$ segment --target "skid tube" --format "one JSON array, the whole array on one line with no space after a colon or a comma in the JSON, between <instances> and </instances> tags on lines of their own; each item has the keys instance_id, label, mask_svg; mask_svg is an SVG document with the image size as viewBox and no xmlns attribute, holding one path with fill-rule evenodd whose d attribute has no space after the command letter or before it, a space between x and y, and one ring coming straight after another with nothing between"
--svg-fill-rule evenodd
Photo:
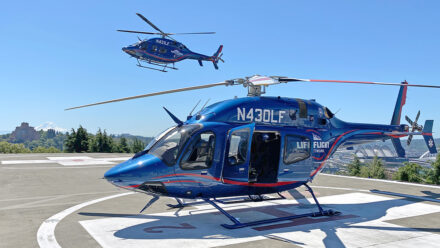
<instances>
[{"instance_id":1,"label":"skid tube","mask_svg":"<svg viewBox=\"0 0 440 248\"><path fill-rule=\"evenodd\" d=\"M244 197L240 197L229 199L225 199L223 200L215 198L214 197L213 201L216 202L226 205L227 204L233 204L251 202L258 202L276 200L287 199L279 193L277 193L279 197L275 198L266 198L265 199L263 195L250 195L245 199L242 198ZM168 207L173 208L183 208L188 206L204 204L207 202L203 201L199 201L186 203L182 202L179 198L175 198L177 202L177 204L167 204Z\"/></svg>"},{"instance_id":2,"label":"skid tube","mask_svg":"<svg viewBox=\"0 0 440 248\"><path fill-rule=\"evenodd\" d=\"M213 201L207 198L204 199L205 201L213 206L234 223L232 224L221 224L224 228L231 229L235 229L264 224L268 224L276 222L291 220L306 217L334 216L340 214L340 212L331 210L331 209L327 210L323 210L316 198L311 187L306 184L303 184L311 194L315 202L318 207L319 212L313 212L304 214L294 215L276 218L261 220L243 223L219 206Z\"/></svg>"}]
</instances>

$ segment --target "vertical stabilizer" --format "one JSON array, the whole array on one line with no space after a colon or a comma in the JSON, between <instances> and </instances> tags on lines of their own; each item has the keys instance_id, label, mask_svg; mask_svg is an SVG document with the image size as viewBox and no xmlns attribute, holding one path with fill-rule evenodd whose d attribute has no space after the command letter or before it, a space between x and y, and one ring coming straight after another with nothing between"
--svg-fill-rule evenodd
<instances>
[{"instance_id":1,"label":"vertical stabilizer","mask_svg":"<svg viewBox=\"0 0 440 248\"><path fill-rule=\"evenodd\" d=\"M433 120L426 120L425 123L422 133L422 135L424 139L430 153L433 154L437 153L437 151L433 136L432 135L433 124Z\"/></svg>"},{"instance_id":2,"label":"vertical stabilizer","mask_svg":"<svg viewBox=\"0 0 440 248\"><path fill-rule=\"evenodd\" d=\"M400 125L400 124L402 109L406 102L407 88L407 82L405 81L406 82L402 82L402 86L400 88L396 103L391 122L391 125ZM401 142L399 138L391 138L392 142L396 152L397 153L399 157L405 157L405 151L401 144Z\"/></svg>"}]
</instances>

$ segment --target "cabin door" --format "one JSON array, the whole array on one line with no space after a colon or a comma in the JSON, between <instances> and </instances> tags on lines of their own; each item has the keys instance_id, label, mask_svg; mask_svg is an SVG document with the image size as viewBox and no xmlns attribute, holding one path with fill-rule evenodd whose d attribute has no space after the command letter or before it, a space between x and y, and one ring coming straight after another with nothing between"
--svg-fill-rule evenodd
<instances>
[{"instance_id":1,"label":"cabin door","mask_svg":"<svg viewBox=\"0 0 440 248\"><path fill-rule=\"evenodd\" d=\"M281 137L279 132L273 131L261 131L259 130L254 132L252 141L251 150L251 155L249 167L249 182L254 183L276 183L278 180L278 173L280 158Z\"/></svg>"},{"instance_id":2,"label":"cabin door","mask_svg":"<svg viewBox=\"0 0 440 248\"><path fill-rule=\"evenodd\" d=\"M245 125L230 129L228 134L226 147L225 162L223 166L222 174L222 178L223 182L232 181L236 181L243 182L247 183L249 178L249 166L251 154L250 153L253 133L255 128L255 123Z\"/></svg>"}]
</instances>

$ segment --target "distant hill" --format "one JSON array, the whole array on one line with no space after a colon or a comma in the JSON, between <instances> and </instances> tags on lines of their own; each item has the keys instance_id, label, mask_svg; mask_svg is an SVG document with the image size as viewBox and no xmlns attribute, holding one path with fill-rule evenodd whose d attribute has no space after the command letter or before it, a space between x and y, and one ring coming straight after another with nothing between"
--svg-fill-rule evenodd
<instances>
[{"instance_id":1,"label":"distant hill","mask_svg":"<svg viewBox=\"0 0 440 248\"><path fill-rule=\"evenodd\" d=\"M141 141L145 144L147 144L155 137L146 137L137 135L133 135L125 133L123 134L115 135L111 135L112 138L119 139L123 137L129 140L132 140L137 139Z\"/></svg>"},{"instance_id":2,"label":"distant hill","mask_svg":"<svg viewBox=\"0 0 440 248\"><path fill-rule=\"evenodd\" d=\"M6 131L0 130L0 135L9 134L12 132L10 131Z\"/></svg>"},{"instance_id":3,"label":"distant hill","mask_svg":"<svg viewBox=\"0 0 440 248\"><path fill-rule=\"evenodd\" d=\"M68 130L64 128L58 127L55 123L51 122L46 122L34 128L38 131L49 131L47 130L52 129L56 131L56 132L60 132L64 133L68 132Z\"/></svg>"}]
</instances>

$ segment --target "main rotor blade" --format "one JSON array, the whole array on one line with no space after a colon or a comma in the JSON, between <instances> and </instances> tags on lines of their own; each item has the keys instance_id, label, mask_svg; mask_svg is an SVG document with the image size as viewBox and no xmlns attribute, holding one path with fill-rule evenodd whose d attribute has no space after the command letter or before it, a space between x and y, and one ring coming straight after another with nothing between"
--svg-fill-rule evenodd
<instances>
[{"instance_id":1,"label":"main rotor blade","mask_svg":"<svg viewBox=\"0 0 440 248\"><path fill-rule=\"evenodd\" d=\"M152 96L161 95L179 92L186 91L188 91L200 89L214 87L224 85L230 85L230 83L226 81L221 82L217 83L203 85L195 86L188 87L170 90L140 95L122 98L105 101L101 102L84 105L65 109L66 110L70 110L87 107L104 104L129 100L140 98L150 97Z\"/></svg>"},{"instance_id":2,"label":"main rotor blade","mask_svg":"<svg viewBox=\"0 0 440 248\"><path fill-rule=\"evenodd\" d=\"M119 32L123 32L134 33L145 34L160 35L161 35L161 33L157 33L149 32L140 31L124 30L116 30Z\"/></svg>"},{"instance_id":3,"label":"main rotor blade","mask_svg":"<svg viewBox=\"0 0 440 248\"><path fill-rule=\"evenodd\" d=\"M339 83L360 84L365 84L380 85L401 86L404 84L398 83L394 83L376 82L358 81L354 81L334 80L330 80L310 79L286 78L283 77L279 79L279 82L314 82L335 83ZM435 85L431 85L411 84L406 84L407 86L416 87L417 87L440 88L440 86Z\"/></svg>"},{"instance_id":4,"label":"main rotor blade","mask_svg":"<svg viewBox=\"0 0 440 248\"><path fill-rule=\"evenodd\" d=\"M217 32L193 32L191 33L170 33L167 35L186 35L201 34L214 34Z\"/></svg>"},{"instance_id":5,"label":"main rotor blade","mask_svg":"<svg viewBox=\"0 0 440 248\"><path fill-rule=\"evenodd\" d=\"M136 13L136 15L137 15L143 20L149 24L151 26L158 31L163 35L166 35L165 32L164 32L161 30L146 18L141 14L140 13Z\"/></svg>"}]
</instances>

